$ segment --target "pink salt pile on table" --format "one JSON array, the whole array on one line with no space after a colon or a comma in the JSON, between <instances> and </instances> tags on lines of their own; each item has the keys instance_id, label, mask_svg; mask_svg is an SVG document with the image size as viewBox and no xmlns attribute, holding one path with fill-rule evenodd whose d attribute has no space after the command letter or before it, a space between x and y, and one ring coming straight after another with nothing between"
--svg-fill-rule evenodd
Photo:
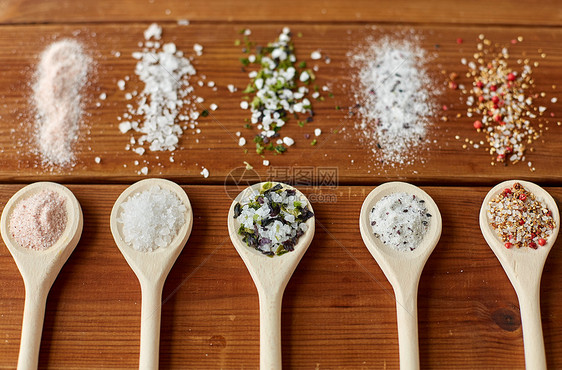
<instances>
[{"instance_id":1,"label":"pink salt pile on table","mask_svg":"<svg viewBox=\"0 0 562 370\"><path fill-rule=\"evenodd\" d=\"M67 221L67 215L65 201L65 197L53 191L48 190L44 190L26 199L19 202L15 207L10 217L9 224L9 229L12 236L18 244L22 247L38 250L44 250L56 243L62 234L66 227Z\"/></svg>"},{"instance_id":2,"label":"pink salt pile on table","mask_svg":"<svg viewBox=\"0 0 562 370\"><path fill-rule=\"evenodd\" d=\"M92 59L84 53L82 45L77 40L65 39L50 45L41 55L41 59L36 72L36 81L34 87L34 101L37 114L38 135L37 140L40 153L44 162L50 165L64 166L71 164L74 159L72 147L78 136L79 126L82 113L80 93L87 81L87 75Z\"/></svg>"}]
</instances>

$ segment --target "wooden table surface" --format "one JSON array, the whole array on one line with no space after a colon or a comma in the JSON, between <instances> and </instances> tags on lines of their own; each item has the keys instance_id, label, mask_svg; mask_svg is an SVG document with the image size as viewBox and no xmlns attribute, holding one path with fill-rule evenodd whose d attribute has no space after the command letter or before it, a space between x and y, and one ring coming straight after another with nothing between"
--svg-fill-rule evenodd
<instances>
[{"instance_id":1,"label":"wooden table surface","mask_svg":"<svg viewBox=\"0 0 562 370\"><path fill-rule=\"evenodd\" d=\"M562 7L558 1L477 1L462 3L446 1L303 1L267 2L231 1L95 1L61 0L30 1L0 0L0 206L25 184L45 180L67 184L83 206L85 226L81 241L55 282L48 299L40 356L40 368L135 368L138 364L141 296L138 282L114 243L109 230L109 214L114 201L127 185L142 179L134 160L146 161L150 176L169 178L184 186L194 209L193 233L167 279L163 296L160 364L163 369L234 369L259 367L259 323L257 291L228 237L225 217L233 195L239 192L244 160L254 165L254 172L245 174L244 181L270 179L301 182L299 188L312 199L317 219L316 236L288 285L284 298L282 320L283 366L288 369L391 369L399 368L395 308L393 290L361 240L358 224L359 211L365 196L376 185L393 179L419 184L435 199L443 216L443 234L422 275L419 293L419 334L421 367L435 369L524 369L522 334L517 297L503 270L479 231L478 214L483 197L492 186L505 179L522 178L541 184L558 200L562 199L562 128L555 123L562 120L562 104L549 102L552 96L562 102ZM435 142L425 149L415 165L396 168L382 167L359 141L346 109L354 104L351 92L353 69L348 66L348 53L367 39L413 28L423 39L421 45L436 57L428 70L443 93L438 101L449 109L435 116L429 135ZM538 100L552 115L547 130L527 156L536 170L532 173L527 165L490 166L491 156L483 149L464 149L458 137L485 140L474 131L471 118L454 116L467 110L459 92L447 89L443 71L465 72L459 59L472 57L480 33L501 44L523 35L524 41L512 47L512 56L525 55L541 63L534 71L536 93L545 91L548 97ZM180 50L191 51L195 42L204 45L204 54L193 61L199 75L216 82L218 89L196 88L206 107L215 102L220 108L200 121L201 135L187 133L182 138L173 164L164 153L137 154L123 150L130 137L119 132L117 117L123 114L127 103L116 82L129 74L135 87L133 52L150 22L158 22L163 28L163 39L175 42ZM230 93L225 86L232 83L242 90L249 78L240 69L241 48L233 45L243 27L252 29L251 39L262 44L274 39L285 25L303 36L294 40L299 59L308 59L312 51L319 49L333 61L329 64L319 62L318 85L328 84L335 98L315 103L315 122L301 129L293 122L282 130L298 140L283 156L266 156L272 166L264 168L261 157L238 146L235 132L241 131L249 112L239 109L242 92ZM40 53L49 42L62 37L75 37L84 43L96 62L96 69L86 90L85 127L76 145L77 163L73 169L51 169L42 165L28 143L33 131L30 101L32 75ZM24 299L23 282L7 248L0 244L0 368L16 367ZM562 278L562 242L556 242L545 267L541 292L542 321L549 369L562 368L562 292L558 283ZM323 132L314 148L302 136L318 126ZM178 26L177 19L189 19L190 26ZM203 166L211 172L206 180L200 173ZM324 184L326 170L332 175L330 184ZM96 98L106 92L105 102ZM538 48L548 56L541 59ZM296 175L308 170L306 178Z\"/></svg>"}]
</instances>

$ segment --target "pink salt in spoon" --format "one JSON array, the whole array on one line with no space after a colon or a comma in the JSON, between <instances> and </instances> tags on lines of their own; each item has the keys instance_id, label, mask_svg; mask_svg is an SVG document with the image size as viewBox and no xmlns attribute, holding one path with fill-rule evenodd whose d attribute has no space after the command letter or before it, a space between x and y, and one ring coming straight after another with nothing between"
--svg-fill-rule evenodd
<instances>
[{"instance_id":1,"label":"pink salt in spoon","mask_svg":"<svg viewBox=\"0 0 562 370\"><path fill-rule=\"evenodd\" d=\"M24 281L25 289L25 300L20 347L17 370L28 370L37 369L47 295L62 267L76 247L81 236L83 225L83 217L80 205L71 191L62 185L50 182L39 182L24 187L11 197L4 208L0 221L0 228L3 241L12 255ZM10 218L15 207L19 202L45 190L52 191L62 195L65 199L67 218L66 227L60 237L52 246L45 250L34 250L20 246L11 234L9 227Z\"/></svg>"},{"instance_id":2,"label":"pink salt in spoon","mask_svg":"<svg viewBox=\"0 0 562 370\"><path fill-rule=\"evenodd\" d=\"M479 220L481 230L486 241L500 262L516 292L519 301L522 327L526 369L539 370L547 368L541 319L540 306L540 282L546 258L555 242L559 231L560 223L560 215L555 201L550 194L536 184L520 180L511 180L500 183L490 190L482 203ZM523 187L532 193L545 204L552 214L555 224L551 234L546 240L546 244L535 249L526 247L507 249L495 230L490 223L488 212L491 200L507 188L511 188L516 182L520 183Z\"/></svg>"}]
</instances>

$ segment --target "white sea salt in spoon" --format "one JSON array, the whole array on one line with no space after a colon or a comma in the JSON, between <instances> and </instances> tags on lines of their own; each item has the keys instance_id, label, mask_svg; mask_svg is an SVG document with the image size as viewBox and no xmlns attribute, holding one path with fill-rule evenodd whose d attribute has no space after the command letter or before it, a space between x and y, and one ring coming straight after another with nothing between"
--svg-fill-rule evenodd
<instances>
[{"instance_id":1,"label":"white sea salt in spoon","mask_svg":"<svg viewBox=\"0 0 562 370\"><path fill-rule=\"evenodd\" d=\"M555 201L550 194L540 187L533 183L520 180L511 180L500 183L490 190L483 201L480 213L480 227L486 241L500 262L516 292L520 307L524 346L526 368L536 370L547 369L540 309L540 282L545 262L551 248L555 242L560 228L560 215ZM528 247L514 248L508 249L492 227L488 215L491 200L507 188L511 188L515 183L519 183L528 191L535 195L551 211L555 226L550 234L546 239L546 244L535 249Z\"/></svg>"},{"instance_id":2,"label":"white sea salt in spoon","mask_svg":"<svg viewBox=\"0 0 562 370\"><path fill-rule=\"evenodd\" d=\"M258 194L265 183L259 183L249 187L240 193L233 202L228 213L228 228L230 237L234 246L244 262L258 290L260 311L260 370L280 370L282 366L281 339L281 309L283 293L288 282L302 257L308 248L313 238L315 230L315 217L310 218L306 221L307 229L294 246L294 250L279 256L269 257L249 246L242 240L242 236L238 232L241 223L234 217L236 205L253 194ZM295 190L299 199L307 199L301 192L287 185L282 184L285 189ZM309 210L313 211L309 203Z\"/></svg>"},{"instance_id":3,"label":"white sea salt in spoon","mask_svg":"<svg viewBox=\"0 0 562 370\"><path fill-rule=\"evenodd\" d=\"M12 255L24 280L25 290L25 302L22 326L22 332L17 370L27 370L37 369L46 303L47 297L51 287L63 266L77 245L81 235L83 226L83 217L80 205L76 198L69 189L59 184L48 182L39 182L24 187L11 197L4 208L0 222L0 227L3 241ZM19 203L45 191L55 192L65 198L64 204L67 219L62 233L55 242L46 249L38 250L20 246L10 230L10 219ZM51 217L48 213L41 213L40 226L42 222ZM41 230L41 232L51 232L48 230Z\"/></svg>"},{"instance_id":4,"label":"white sea salt in spoon","mask_svg":"<svg viewBox=\"0 0 562 370\"><path fill-rule=\"evenodd\" d=\"M145 179L130 186L121 194L115 203L111 213L110 225L112 234L119 249L136 275L141 285L142 297L141 320L141 331L139 369L157 369L159 365L159 349L162 291L165 280L168 274L190 236L193 220L192 210L188 197L182 188L173 182L162 179ZM157 205L137 214L139 225L128 225L130 220L123 219L123 212L127 212L127 206L123 210L123 205L135 197L142 196L156 187L174 195L180 200L183 207L183 222L175 235L160 246L156 245L158 238L155 233L148 232L138 229L140 225L151 229L159 226L160 222L159 218L170 218L170 213L152 214L146 213L159 209ZM127 242L130 232L134 232L144 235L138 239L132 234L132 242ZM148 240L153 240L155 244L151 248L144 246ZM172 208L173 204L169 205L166 198L159 198L165 202L166 208ZM143 225L146 219L153 220L149 224ZM147 198L142 198L141 202L148 204ZM127 226L131 226L131 230L124 230ZM170 209L171 214L176 213Z\"/></svg>"},{"instance_id":5,"label":"white sea salt in spoon","mask_svg":"<svg viewBox=\"0 0 562 370\"><path fill-rule=\"evenodd\" d=\"M417 313L417 294L420 276L427 260L437 244L441 235L442 223L441 217L438 207L428 194L416 186L401 182L390 182L376 187L366 198L363 204L359 221L361 234L364 242L370 252L375 259L394 289L397 308L397 318L400 364L400 369L419 369L419 359ZM383 197L398 193L406 193L423 200L428 212L431 216L429 226L420 243L411 250L400 250L393 246L383 243L373 232L370 216L373 209Z\"/></svg>"}]
</instances>

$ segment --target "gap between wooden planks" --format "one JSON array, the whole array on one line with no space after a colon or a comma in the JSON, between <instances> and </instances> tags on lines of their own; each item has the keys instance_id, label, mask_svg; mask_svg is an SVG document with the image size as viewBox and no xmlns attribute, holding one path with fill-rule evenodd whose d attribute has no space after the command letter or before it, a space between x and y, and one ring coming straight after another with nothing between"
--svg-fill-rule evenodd
<instances>
[{"instance_id":1,"label":"gap between wooden planks","mask_svg":"<svg viewBox=\"0 0 562 370\"><path fill-rule=\"evenodd\" d=\"M317 220L317 234L286 289L283 306L283 361L286 368L398 368L398 355L394 298L389 284L362 242L358 226L359 209L371 186L341 186L335 189L300 187L307 197L323 201L313 203ZM434 369L523 368L524 364L517 298L500 265L483 239L478 226L478 210L489 187L424 187L440 208L443 219L443 234L422 275L419 293L419 322L421 366ZM161 343L161 367L172 369L190 367L200 369L235 368L257 368L259 361L259 331L257 294L250 277L229 239L225 219L233 195L239 191L238 187L206 186L184 186L193 207L194 225L191 237L167 279L164 291ZM140 289L134 275L114 244L109 229L109 210L126 185L69 185L83 207L85 226L81 241L58 277L48 298L40 360L41 368L131 368L137 366L140 311ZM18 271L5 246L0 246L0 334L4 340L0 341L0 367L14 367L17 360L24 292ZM554 368L562 367L562 353L556 350L562 341L561 307L562 292L557 287L562 275L562 243L557 241L545 266L541 296L542 317L548 366ZM3 205L22 185L0 185L0 200ZM562 199L562 187L546 188L557 199Z\"/></svg>"}]
</instances>

